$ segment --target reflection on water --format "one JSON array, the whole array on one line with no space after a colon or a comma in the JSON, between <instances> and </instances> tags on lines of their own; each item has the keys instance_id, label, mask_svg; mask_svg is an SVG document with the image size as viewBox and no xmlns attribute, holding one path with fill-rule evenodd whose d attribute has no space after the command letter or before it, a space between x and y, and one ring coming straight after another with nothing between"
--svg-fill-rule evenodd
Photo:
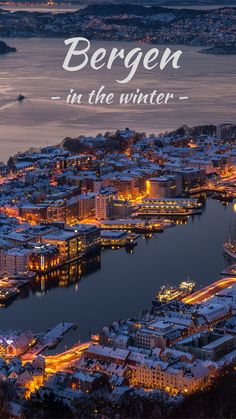
<instances>
[{"instance_id":1,"label":"reflection on water","mask_svg":"<svg viewBox=\"0 0 236 419\"><path fill-rule=\"evenodd\" d=\"M232 87L236 83L235 56L227 56L200 54L197 47L180 47L183 51L181 68L174 72L170 66L163 70L145 71L141 65L134 79L124 86L115 81L128 75L120 59L115 63L111 72L104 68L99 71L92 71L89 66L78 72L65 72L62 67L67 49L63 39L7 39L7 44L17 47L18 53L0 57L0 115L1 127L0 134L1 160L6 159L18 150L24 150L32 146L42 146L48 144L56 144L68 136L77 136L81 134L95 134L128 126L136 130L156 133L179 127L183 124L196 125L224 122L233 122L235 118L235 95ZM190 96L188 101L175 100L166 105L118 105L118 99L120 94L134 91L138 88L145 93L149 93L155 89L159 92L173 92L175 96ZM97 89L102 85L106 85L106 91L115 93L115 104L94 106L86 104L86 100L80 105L67 105L64 100L54 101L50 99L53 95L65 98L71 88L87 97L90 90ZM134 43L102 42L92 42L92 50L103 47L109 52L112 47L130 49L134 48ZM12 102L21 93L27 97L23 103ZM143 52L150 49L151 45L142 45ZM159 46L161 53L167 46ZM177 45L171 49L179 49Z\"/></svg>"},{"instance_id":2,"label":"reflection on water","mask_svg":"<svg viewBox=\"0 0 236 419\"><path fill-rule=\"evenodd\" d=\"M138 240L138 245L134 248L132 253L127 253L124 248L113 250L106 249L99 254L91 255L82 261L65 266L58 271L34 282L22 289L20 297L7 308L0 310L1 329L30 329L34 331L44 331L63 320L76 323L80 326L70 339L64 342L68 344L75 340L77 335L82 340L88 339L89 331L96 333L105 325L110 323L114 320L138 315L140 311L149 307L160 286L171 284L176 285L188 277L197 284L198 289L220 278L220 273L231 261L225 259L222 245L228 235L230 226L235 225L235 214L233 204L223 205L216 200L208 199L201 215L188 218L188 224L180 224L161 233L155 233L150 237L142 235Z\"/></svg>"},{"instance_id":3,"label":"reflection on water","mask_svg":"<svg viewBox=\"0 0 236 419\"><path fill-rule=\"evenodd\" d=\"M22 288L19 298L26 298L33 294L41 297L45 295L55 288L60 287L65 288L70 287L74 287L75 291L78 291L78 284L81 279L94 272L95 272L101 268L101 252L92 254L82 259L65 265L55 270L45 274L41 275L37 275L35 279L30 282L29 287Z\"/></svg>"}]
</instances>

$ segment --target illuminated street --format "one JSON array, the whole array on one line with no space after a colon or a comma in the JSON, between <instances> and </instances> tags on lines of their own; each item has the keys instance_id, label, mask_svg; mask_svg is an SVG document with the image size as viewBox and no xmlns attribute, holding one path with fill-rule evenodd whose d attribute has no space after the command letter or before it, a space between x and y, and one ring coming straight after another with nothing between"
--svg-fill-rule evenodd
<instances>
[{"instance_id":1,"label":"illuminated street","mask_svg":"<svg viewBox=\"0 0 236 419\"><path fill-rule=\"evenodd\" d=\"M224 278L218 281L217 281L210 285L186 297L182 300L184 303L191 304L197 304L207 300L214 296L215 294L223 289L227 288L231 286L236 283L236 277L231 277L227 278Z\"/></svg>"},{"instance_id":2,"label":"illuminated street","mask_svg":"<svg viewBox=\"0 0 236 419\"><path fill-rule=\"evenodd\" d=\"M80 344L79 344L71 348L66 351L59 354L49 356L45 356L46 366L45 370L46 374L52 374L58 372L56 371L61 371L65 370L69 367L74 363L79 360L81 356L82 356L84 351L88 349L92 342L89 342L91 341Z\"/></svg>"}]
</instances>

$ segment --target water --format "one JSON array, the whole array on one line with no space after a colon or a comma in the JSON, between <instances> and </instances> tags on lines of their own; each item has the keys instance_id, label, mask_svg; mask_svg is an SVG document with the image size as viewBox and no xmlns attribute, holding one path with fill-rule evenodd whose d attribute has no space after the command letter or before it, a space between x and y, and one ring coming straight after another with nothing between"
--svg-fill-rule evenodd
<instances>
[{"instance_id":1,"label":"water","mask_svg":"<svg viewBox=\"0 0 236 419\"><path fill-rule=\"evenodd\" d=\"M201 5L181 6L176 5L174 6L166 6L167 8L184 9L201 10L213 10L225 7L235 7L236 5L236 4L227 4L219 5L221 4L217 4L215 5Z\"/></svg>"},{"instance_id":2,"label":"water","mask_svg":"<svg viewBox=\"0 0 236 419\"><path fill-rule=\"evenodd\" d=\"M50 12L54 14L61 13L71 12L86 7L83 5L75 5L71 4L73 5L61 6L59 5L51 7L50 6L46 7L40 6L15 6L1 5L0 8L4 10L7 10L13 12L20 11L35 12L39 12L48 13ZM205 10L214 10L223 7L235 7L235 4L231 4L223 5L215 4L217 5L200 5L180 6L176 5L172 6L162 6L168 8L182 9ZM147 6L153 5L151 4L147 4Z\"/></svg>"},{"instance_id":3,"label":"water","mask_svg":"<svg viewBox=\"0 0 236 419\"><path fill-rule=\"evenodd\" d=\"M17 53L0 57L0 134L1 160L7 160L9 156L32 146L39 146L58 143L68 136L77 136L83 134L93 134L129 126L137 130L157 133L178 127L183 124L196 125L235 121L235 96L233 88L236 81L235 65L236 61L235 56L223 56L199 54L199 48L182 47L183 55L181 69L173 71L169 66L163 71L156 69L151 72L146 71L141 67L132 81L124 86L115 81L128 73L119 61L110 71L106 70L95 71L87 68L79 72L70 73L63 70L62 66L67 50L63 39L11 39L5 41L18 49ZM106 85L106 91L114 91L116 99L120 93L134 90L139 88L146 93L156 89L160 92L173 92L178 96L189 96L189 100L176 102L161 106L141 105L131 105L121 106L116 102L111 106L98 105L94 107L85 103L81 105L67 105L64 100L52 101L50 96L60 96L65 99L71 87L85 95L93 89L97 89L102 85ZM134 47L134 43L92 42L93 48L104 47L108 50L113 47L130 49ZM15 100L20 92L28 98L20 104ZM151 45L140 45L145 52ZM160 47L161 51L166 47Z\"/></svg>"},{"instance_id":4,"label":"water","mask_svg":"<svg viewBox=\"0 0 236 419\"><path fill-rule=\"evenodd\" d=\"M55 14L61 13L72 12L80 9L84 7L85 6L75 5L61 6L59 5L51 7L50 6L46 7L42 6L20 6L16 6L0 5L0 9L6 10L12 12L24 11L25 12L33 12L50 13L48 12Z\"/></svg>"},{"instance_id":5,"label":"water","mask_svg":"<svg viewBox=\"0 0 236 419\"><path fill-rule=\"evenodd\" d=\"M176 284L190 276L191 280L196 281L199 288L215 281L220 278L220 273L228 263L224 258L222 245L229 231L230 226L234 225L235 217L232 203L226 207L214 200L208 199L202 214L189 219L188 224L169 229L162 234L155 234L149 241L142 236L132 254L127 253L124 249L103 251L101 257L97 256L91 257L87 265L71 268L71 283L65 273L57 278L33 285L29 291L23 291L21 297L10 306L0 311L0 318L1 330L11 328L24 330L28 328L34 331L43 331L63 320L78 323L79 327L76 332L70 333L63 343L70 344L76 339L87 339L90 331L94 333L99 331L102 326L110 324L114 320L138 315L142 309L149 308L156 293L162 284ZM78 275L76 280L76 271Z\"/></svg>"}]
</instances>

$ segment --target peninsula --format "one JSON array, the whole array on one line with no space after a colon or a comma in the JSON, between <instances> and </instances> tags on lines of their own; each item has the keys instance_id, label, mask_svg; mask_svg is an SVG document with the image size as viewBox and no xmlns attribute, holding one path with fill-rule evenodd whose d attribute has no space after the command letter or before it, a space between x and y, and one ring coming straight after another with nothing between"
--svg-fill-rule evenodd
<instances>
[{"instance_id":1,"label":"peninsula","mask_svg":"<svg viewBox=\"0 0 236 419\"><path fill-rule=\"evenodd\" d=\"M1 41L0 42L0 55L4 55L12 52L16 52L16 48L8 46L5 42Z\"/></svg>"}]
</instances>

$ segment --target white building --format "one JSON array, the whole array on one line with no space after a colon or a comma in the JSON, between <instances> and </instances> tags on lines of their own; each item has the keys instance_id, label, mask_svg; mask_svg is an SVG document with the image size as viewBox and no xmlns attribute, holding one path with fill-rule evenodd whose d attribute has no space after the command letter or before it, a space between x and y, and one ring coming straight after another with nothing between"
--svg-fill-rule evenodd
<instances>
[{"instance_id":1,"label":"white building","mask_svg":"<svg viewBox=\"0 0 236 419\"><path fill-rule=\"evenodd\" d=\"M79 218L80 220L88 218L92 218L94 216L95 208L95 194L93 193L86 193L88 194L83 194L79 196L78 202L79 210Z\"/></svg>"},{"instance_id":2,"label":"white building","mask_svg":"<svg viewBox=\"0 0 236 419\"><path fill-rule=\"evenodd\" d=\"M179 363L179 365L168 366L168 364L162 361L148 360L144 363L135 365L132 369L132 382L147 388L157 388L162 389L171 393L190 393L205 386L210 376L209 370L201 363L194 365L183 364Z\"/></svg>"},{"instance_id":3,"label":"white building","mask_svg":"<svg viewBox=\"0 0 236 419\"><path fill-rule=\"evenodd\" d=\"M111 214L111 207L114 194L106 190L102 191L100 191L100 193L96 195L95 204L95 214L97 220L105 220L110 218Z\"/></svg>"},{"instance_id":4,"label":"white building","mask_svg":"<svg viewBox=\"0 0 236 419\"><path fill-rule=\"evenodd\" d=\"M32 253L30 249L17 248L13 248L5 252L5 272L8 277L14 277L14 276L27 273L28 269L29 258L29 254Z\"/></svg>"}]
</instances>

